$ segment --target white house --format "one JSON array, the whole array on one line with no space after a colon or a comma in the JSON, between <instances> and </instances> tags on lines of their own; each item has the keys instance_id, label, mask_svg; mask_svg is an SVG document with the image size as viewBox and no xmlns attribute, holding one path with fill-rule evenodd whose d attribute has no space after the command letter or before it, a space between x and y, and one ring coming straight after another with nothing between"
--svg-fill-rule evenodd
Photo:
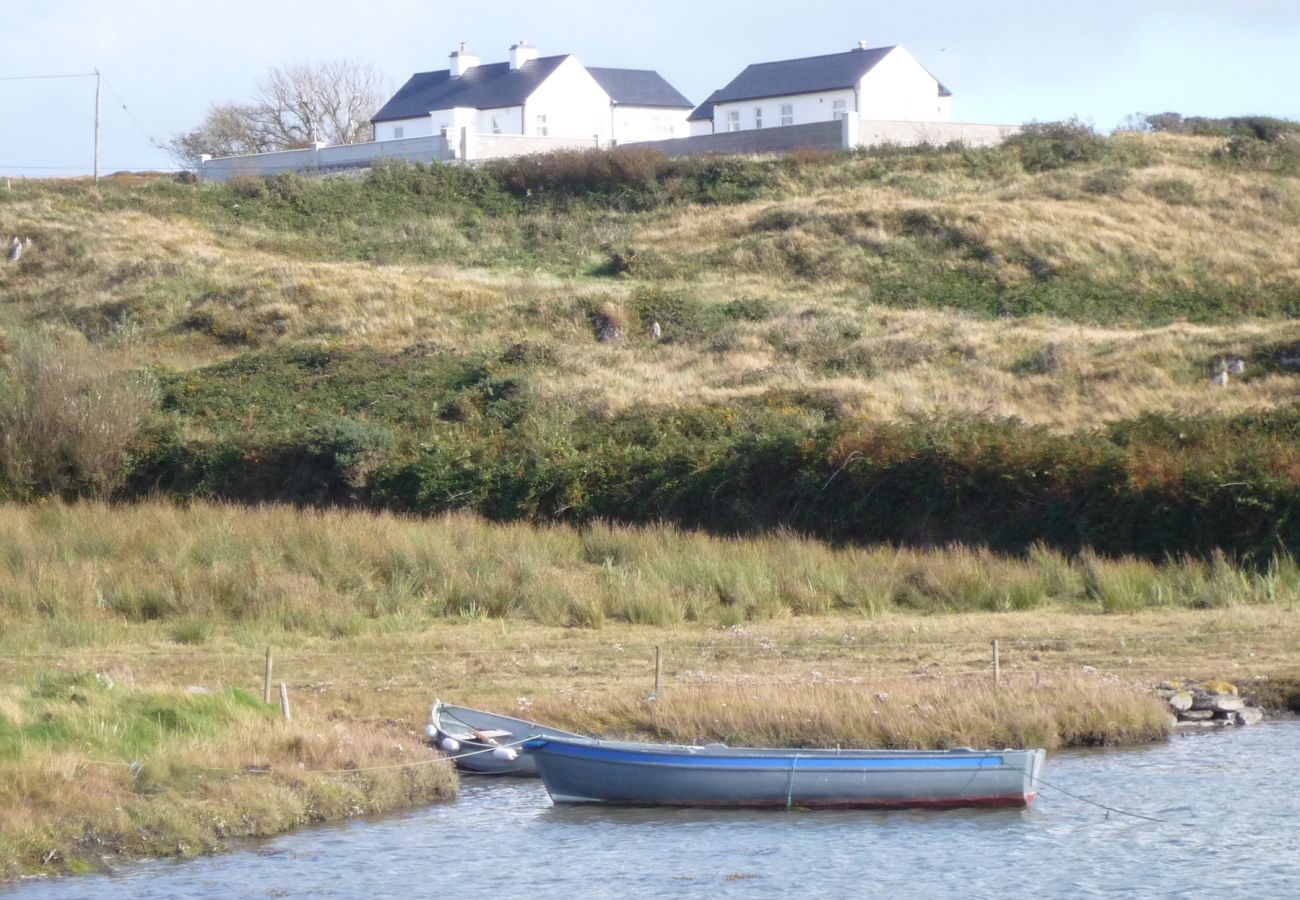
<instances>
[{"instance_id":1,"label":"white house","mask_svg":"<svg viewBox=\"0 0 1300 900\"><path fill-rule=\"evenodd\" d=\"M463 44L451 54L449 69L414 74L372 119L376 142L467 131L484 135L510 135L595 140L602 144L657 140L686 136L690 132L686 119L693 105L655 71L586 67L573 55L541 57L535 48L522 41L510 48L509 62L484 64Z\"/></svg>"},{"instance_id":2,"label":"white house","mask_svg":"<svg viewBox=\"0 0 1300 900\"><path fill-rule=\"evenodd\" d=\"M747 130L834 120L851 116L861 119L918 122L948 122L951 118L951 93L902 46L869 49L861 41L857 48L844 53L750 65L723 88L715 92L688 117L692 135Z\"/></svg>"}]
</instances>

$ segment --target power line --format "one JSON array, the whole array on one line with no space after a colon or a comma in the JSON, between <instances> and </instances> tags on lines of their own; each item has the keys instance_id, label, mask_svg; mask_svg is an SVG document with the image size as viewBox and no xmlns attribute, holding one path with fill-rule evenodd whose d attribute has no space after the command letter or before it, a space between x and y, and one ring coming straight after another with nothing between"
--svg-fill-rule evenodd
<instances>
[{"instance_id":1,"label":"power line","mask_svg":"<svg viewBox=\"0 0 1300 900\"><path fill-rule=\"evenodd\" d=\"M117 101L121 109L125 112L127 116L145 140L152 144L154 140L128 107L107 76L100 73L103 80L109 91Z\"/></svg>"},{"instance_id":2,"label":"power line","mask_svg":"<svg viewBox=\"0 0 1300 900\"><path fill-rule=\"evenodd\" d=\"M0 76L0 81L17 81L40 80L68 79L83 78L92 78L97 77L96 73L74 73L66 74L34 75Z\"/></svg>"}]
</instances>

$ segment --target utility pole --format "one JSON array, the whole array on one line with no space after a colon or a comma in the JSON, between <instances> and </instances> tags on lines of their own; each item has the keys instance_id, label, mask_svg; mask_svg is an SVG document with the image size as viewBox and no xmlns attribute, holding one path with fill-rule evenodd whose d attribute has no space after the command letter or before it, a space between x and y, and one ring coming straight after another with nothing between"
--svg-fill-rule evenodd
<instances>
[{"instance_id":1,"label":"utility pole","mask_svg":"<svg viewBox=\"0 0 1300 900\"><path fill-rule=\"evenodd\" d=\"M101 138L101 88L102 76L97 67L94 71L96 82L94 138L94 182L98 183L100 176Z\"/></svg>"}]
</instances>

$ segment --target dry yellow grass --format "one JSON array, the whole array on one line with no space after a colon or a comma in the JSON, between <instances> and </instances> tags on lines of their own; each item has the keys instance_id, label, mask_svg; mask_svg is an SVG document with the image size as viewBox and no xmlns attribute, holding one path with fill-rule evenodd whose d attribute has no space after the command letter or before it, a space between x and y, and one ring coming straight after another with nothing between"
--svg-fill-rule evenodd
<instances>
[{"instance_id":1,"label":"dry yellow grass","mask_svg":"<svg viewBox=\"0 0 1300 900\"><path fill-rule=\"evenodd\" d=\"M41 297L36 304L0 303L0 328L15 331L61 319L141 365L154 362L184 368L227 357L247 347L316 340L394 350L420 340L465 352L497 351L518 340L542 342L556 352L557 364L531 376L536 390L605 410L734 400L776 390L824 392L849 413L875 419L962 415L1013 416L1063 432L1156 410L1235 414L1290 405L1294 394L1290 376L1251 377L1220 391L1207 383L1213 359L1227 353L1250 354L1300 340L1300 325L1277 319L1216 326L1091 327L1045 318L990 322L955 313L891 309L830 269L814 281L790 277L754 258L754 224L777 209L813 217L771 239L816 253L822 240L817 218L863 214L883 223L904 213L928 213L954 222L1001 260L1035 257L1046 264L1145 291L1193 289L1207 277L1223 287L1300 282L1300 192L1291 181L1209 164L1213 140L1176 137L1143 138L1154 164L1134 171L1118 194L1091 194L1082 188L1093 169L973 179L954 169L818 185L814 177L784 198L726 206L693 206L572 226L596 262L602 240L623 243L662 260L722 259L680 282L667 264L660 289L688 291L708 305L744 298L766 301L770 318L733 323L721 345L655 344L630 320L628 342L597 346L584 310L609 302L627 308L642 282L533 271L510 263L496 269L315 260L280 249L274 232L253 224L207 228L188 217L99 208L72 192L37 192L4 206L6 229L38 228L48 245L70 240L84 250L23 289ZM882 248L877 265L889 265L890 247L910 239L889 228L861 226L857 238ZM411 241L464 240L455 222L439 220L417 227ZM1169 203L1152 196L1153 185L1172 180L1189 184L1196 203ZM0 297L18 286L18 274L0 266ZM1060 359L1044 371L1025 364L1049 349ZM998 277L1012 281L1030 277L1024 267L1006 264Z\"/></svg>"},{"instance_id":2,"label":"dry yellow grass","mask_svg":"<svg viewBox=\"0 0 1300 900\"><path fill-rule=\"evenodd\" d=\"M102 856L204 853L235 835L273 833L307 821L381 811L445 796L450 784L442 765L352 773L347 770L428 760L419 733L435 696L592 732L665 740L824 746L1074 745L1152 740L1164 735L1168 717L1146 688L1165 678L1226 679L1254 692L1300 680L1294 651L1300 625L1286 576L1257 580L1224 564L1089 561L1097 590L1138 592L1149 602L1163 591L1184 590L1223 604L1213 609L1155 608L1116 616L1074 596L1081 571L1045 550L1028 562L960 548L929 552L831 547L789 535L737 542L662 528L574 530L484 523L466 516L427 521L372 514L154 504L125 507L48 504L0 507L0 623L0 872L83 869ZM1015 597L1028 586L1056 592L1034 611L923 615L886 601L901 586L937 597ZM290 725L257 710L266 646L273 648L275 680L287 683L295 717ZM592 615L593 604L609 604L600 627L559 627L535 621L559 611ZM817 597L827 589L881 601L834 614ZM716 615L721 584L743 616L735 625ZM649 705L656 645L665 660L659 698ZM992 686L991 641L1000 641L1003 682ZM440 591L477 598L448 615ZM664 625L630 624L627 615Z\"/></svg>"}]
</instances>

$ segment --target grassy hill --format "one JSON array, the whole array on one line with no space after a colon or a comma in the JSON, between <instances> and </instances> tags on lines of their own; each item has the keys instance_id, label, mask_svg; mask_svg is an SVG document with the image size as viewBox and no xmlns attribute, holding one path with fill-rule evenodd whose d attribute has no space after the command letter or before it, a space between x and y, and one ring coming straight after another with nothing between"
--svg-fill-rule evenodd
<instances>
[{"instance_id":1,"label":"grassy hill","mask_svg":"<svg viewBox=\"0 0 1300 900\"><path fill-rule=\"evenodd\" d=\"M470 508L497 518L667 520L733 532L785 525L840 540L969 541L1016 550L1036 541L1107 552L1267 554L1298 546L1295 375L1281 364L1300 338L1300 156L1291 140L1167 135L1102 138L1072 126L1042 126L1003 149L896 149L775 159L667 160L632 150L523 160L477 169L387 168L358 179L288 177L200 187L163 179L111 178L97 190L81 183L21 183L0 194L0 230L35 238L21 263L0 268L0 345L10 369L9 438L0 452L0 490L18 498L52 493L172 494L368 505L418 511ZM1240 355L1247 369L1224 389L1208 382L1218 360ZM601 327L618 329L620 340L600 342Z\"/></svg>"}]
</instances>

